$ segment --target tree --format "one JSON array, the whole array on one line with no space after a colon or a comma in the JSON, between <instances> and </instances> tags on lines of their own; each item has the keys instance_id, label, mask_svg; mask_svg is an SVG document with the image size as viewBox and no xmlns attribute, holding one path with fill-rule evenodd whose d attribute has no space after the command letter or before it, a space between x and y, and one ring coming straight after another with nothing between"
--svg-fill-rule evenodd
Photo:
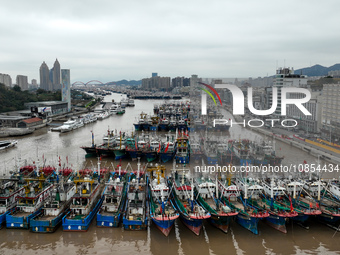
<instances>
[{"instance_id":1,"label":"tree","mask_svg":"<svg viewBox=\"0 0 340 255\"><path fill-rule=\"evenodd\" d=\"M20 92L21 91L21 87L17 85L16 84L13 88L14 91Z\"/></svg>"}]
</instances>

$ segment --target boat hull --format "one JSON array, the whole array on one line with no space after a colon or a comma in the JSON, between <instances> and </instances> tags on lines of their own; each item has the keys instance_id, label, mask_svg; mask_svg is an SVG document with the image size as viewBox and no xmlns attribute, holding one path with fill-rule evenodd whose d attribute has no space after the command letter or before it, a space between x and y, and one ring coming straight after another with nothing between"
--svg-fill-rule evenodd
<instances>
[{"instance_id":1,"label":"boat hull","mask_svg":"<svg viewBox=\"0 0 340 255\"><path fill-rule=\"evenodd\" d=\"M97 227L106 227L110 228L114 227L118 227L122 217L122 214L120 213L117 215L107 216L109 215L102 215L99 213L97 213Z\"/></svg>"},{"instance_id":2,"label":"boat hull","mask_svg":"<svg viewBox=\"0 0 340 255\"><path fill-rule=\"evenodd\" d=\"M198 236L203 225L203 219L194 219L182 214L181 213L180 218L181 220L184 225L189 228L192 232Z\"/></svg>"},{"instance_id":3,"label":"boat hull","mask_svg":"<svg viewBox=\"0 0 340 255\"><path fill-rule=\"evenodd\" d=\"M130 220L123 217L123 225L125 230L146 230L147 226L148 218L147 220L147 216L144 221L142 220Z\"/></svg>"},{"instance_id":4,"label":"boat hull","mask_svg":"<svg viewBox=\"0 0 340 255\"><path fill-rule=\"evenodd\" d=\"M16 212L16 210L11 211L10 213L6 215L6 228L14 228L25 229L29 229L30 224L30 220L37 215L42 212L42 208L39 208L39 209L32 213L27 216L16 216L12 214Z\"/></svg>"},{"instance_id":5,"label":"boat hull","mask_svg":"<svg viewBox=\"0 0 340 255\"><path fill-rule=\"evenodd\" d=\"M235 216L222 216L211 214L211 216L208 220L208 222L225 233L228 233L229 228L231 221L234 217Z\"/></svg>"},{"instance_id":6,"label":"boat hull","mask_svg":"<svg viewBox=\"0 0 340 255\"><path fill-rule=\"evenodd\" d=\"M61 225L62 221L62 219L66 214L68 210L65 210L57 216L52 220L41 220L35 219L39 217L39 215L38 215L30 220L30 229L32 232L39 233L51 233L55 232L57 228Z\"/></svg>"},{"instance_id":7,"label":"boat hull","mask_svg":"<svg viewBox=\"0 0 340 255\"><path fill-rule=\"evenodd\" d=\"M69 231L82 232L86 232L88 229L93 219L97 213L103 201L104 197L102 196L99 200L96 205L92 210L87 216L85 219L67 219L67 217L70 212L67 213L62 219L63 232L64 231Z\"/></svg>"},{"instance_id":8,"label":"boat hull","mask_svg":"<svg viewBox=\"0 0 340 255\"><path fill-rule=\"evenodd\" d=\"M160 231L166 236L168 236L172 229L175 221L175 220L180 216L178 215L174 217L164 217L163 219L159 219L159 217L152 217L152 220L153 222Z\"/></svg>"},{"instance_id":9,"label":"boat hull","mask_svg":"<svg viewBox=\"0 0 340 255\"><path fill-rule=\"evenodd\" d=\"M264 219L265 223L277 230L278 230L283 233L287 233L286 224L286 218L274 215L269 215L271 216L267 217Z\"/></svg>"},{"instance_id":10,"label":"boat hull","mask_svg":"<svg viewBox=\"0 0 340 255\"><path fill-rule=\"evenodd\" d=\"M250 231L255 234L258 234L258 226L259 218L247 216L248 215L242 215L244 214L240 213L236 216L236 222L243 227L249 230Z\"/></svg>"}]
</instances>

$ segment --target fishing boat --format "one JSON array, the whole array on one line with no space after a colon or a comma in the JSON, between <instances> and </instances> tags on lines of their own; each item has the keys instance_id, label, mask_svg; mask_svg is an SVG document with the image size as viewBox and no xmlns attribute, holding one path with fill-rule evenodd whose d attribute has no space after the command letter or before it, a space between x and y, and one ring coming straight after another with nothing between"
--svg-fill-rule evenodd
<instances>
[{"instance_id":1,"label":"fishing boat","mask_svg":"<svg viewBox=\"0 0 340 255\"><path fill-rule=\"evenodd\" d=\"M152 116L151 118L151 122L149 128L150 131L158 131L159 117L157 116Z\"/></svg>"},{"instance_id":2,"label":"fishing boat","mask_svg":"<svg viewBox=\"0 0 340 255\"><path fill-rule=\"evenodd\" d=\"M279 203L275 200L280 200L284 197L286 189L282 187L276 185L273 178L269 181L268 179L262 181L262 185L264 189L264 196L260 200L256 201L252 201L254 206L257 208L265 208L269 211L270 216L265 219L266 223L275 229L279 230L280 232L287 233L286 224L287 221L294 218L298 216L298 213L295 211L291 199L290 201L290 205L288 206Z\"/></svg>"},{"instance_id":3,"label":"fishing boat","mask_svg":"<svg viewBox=\"0 0 340 255\"><path fill-rule=\"evenodd\" d=\"M151 162L157 159L158 158L158 154L161 150L161 143L159 139L157 138L152 138L149 143L147 147L143 151L144 155L145 155L148 162Z\"/></svg>"},{"instance_id":4,"label":"fishing boat","mask_svg":"<svg viewBox=\"0 0 340 255\"><path fill-rule=\"evenodd\" d=\"M200 177L195 179L195 187L197 191L198 195L198 201L201 206L212 215L208 220L211 224L221 230L222 232L227 233L229 228L230 222L239 213L235 209L233 210L225 204L221 202L218 187L217 178L215 178L215 182L209 178Z\"/></svg>"},{"instance_id":5,"label":"fishing boat","mask_svg":"<svg viewBox=\"0 0 340 255\"><path fill-rule=\"evenodd\" d=\"M146 169L151 172L152 178L149 185L150 186L149 193L149 199L150 217L152 221L161 232L166 236L168 236L170 232L173 227L175 220L179 217L179 213L177 212L170 199L170 193L171 191L164 177L165 167L157 166L156 168ZM154 173L158 176L156 178L153 173Z\"/></svg>"},{"instance_id":6,"label":"fishing boat","mask_svg":"<svg viewBox=\"0 0 340 255\"><path fill-rule=\"evenodd\" d=\"M142 112L140 115L140 116L137 120L133 125L134 125L136 131L144 131L142 130L148 131L149 129L149 125L146 121L147 114Z\"/></svg>"},{"instance_id":7,"label":"fishing boat","mask_svg":"<svg viewBox=\"0 0 340 255\"><path fill-rule=\"evenodd\" d=\"M230 126L226 120L222 119L214 118L213 122L213 126L214 130L218 131L225 132L229 130Z\"/></svg>"},{"instance_id":8,"label":"fishing boat","mask_svg":"<svg viewBox=\"0 0 340 255\"><path fill-rule=\"evenodd\" d=\"M184 164L188 164L190 159L189 139L188 133L184 133L183 131L181 132L179 132L178 136L176 139L176 153L175 155L176 163Z\"/></svg>"},{"instance_id":9,"label":"fishing boat","mask_svg":"<svg viewBox=\"0 0 340 255\"><path fill-rule=\"evenodd\" d=\"M3 141L0 141L0 151L2 151L15 146L17 143L17 141L15 140L7 140Z\"/></svg>"},{"instance_id":10,"label":"fishing boat","mask_svg":"<svg viewBox=\"0 0 340 255\"><path fill-rule=\"evenodd\" d=\"M169 118L162 118L161 120L160 118L159 127L160 131L168 131L169 129L169 125L170 123Z\"/></svg>"},{"instance_id":11,"label":"fishing boat","mask_svg":"<svg viewBox=\"0 0 340 255\"><path fill-rule=\"evenodd\" d=\"M164 142L161 150L159 153L160 158L163 163L165 163L171 160L172 160L175 155L176 151L176 147L174 142L170 141Z\"/></svg>"},{"instance_id":12,"label":"fishing boat","mask_svg":"<svg viewBox=\"0 0 340 255\"><path fill-rule=\"evenodd\" d=\"M290 208L291 205L298 214L298 216L292 218L293 221L298 223L301 226L309 230L309 228L306 222L311 216L316 216L322 213L317 207L314 201L306 197L302 197L303 187L303 183L299 181L278 180L278 184L284 186L286 189L286 197L282 199L276 202Z\"/></svg>"},{"instance_id":13,"label":"fishing boat","mask_svg":"<svg viewBox=\"0 0 340 255\"><path fill-rule=\"evenodd\" d=\"M62 219L68 211L73 197L76 191L76 186L71 182L65 182L61 181L60 183L54 185L54 187L50 191L51 195L45 200L44 205L41 212L35 216L30 220L30 231L38 233L53 233L62 222Z\"/></svg>"},{"instance_id":14,"label":"fishing boat","mask_svg":"<svg viewBox=\"0 0 340 255\"><path fill-rule=\"evenodd\" d=\"M214 140L206 140L204 144L204 154L207 164L212 165L216 165L218 162L218 156L217 147L218 141Z\"/></svg>"},{"instance_id":15,"label":"fishing boat","mask_svg":"<svg viewBox=\"0 0 340 255\"><path fill-rule=\"evenodd\" d=\"M17 178L8 177L10 178L1 178L0 181L0 229L2 228L6 221L6 215L11 213L11 212L17 205L17 199L24 194L25 190L24 186L20 184L20 180Z\"/></svg>"},{"instance_id":16,"label":"fishing boat","mask_svg":"<svg viewBox=\"0 0 340 255\"><path fill-rule=\"evenodd\" d=\"M123 226L125 230L146 230L148 223L148 217L146 208L147 182L144 178L140 178L140 164L138 161L138 170L137 175L129 181L127 189L127 201L125 209L125 213L123 217Z\"/></svg>"},{"instance_id":17,"label":"fishing boat","mask_svg":"<svg viewBox=\"0 0 340 255\"><path fill-rule=\"evenodd\" d=\"M218 187L221 194L221 201L227 205L232 209L238 212L236 216L235 221L241 226L255 234L259 234L258 227L258 223L260 219L265 218L269 216L268 212L264 210L259 210L249 206L247 202L249 192L251 195L251 197L256 198L262 193L263 188L258 185L249 185L242 182L236 179L236 185L232 185L226 181L224 183L218 179ZM245 194L242 198L241 194L242 189Z\"/></svg>"},{"instance_id":18,"label":"fishing boat","mask_svg":"<svg viewBox=\"0 0 340 255\"><path fill-rule=\"evenodd\" d=\"M171 181L172 181L171 186L174 186L172 193L172 199L173 203L180 214L180 218L184 225L186 225L194 234L199 235L201 229L203 225L203 221L211 217L210 213L205 210L196 200L194 197L194 184L187 179L186 174L190 170L186 169L174 169Z\"/></svg>"},{"instance_id":19,"label":"fishing boat","mask_svg":"<svg viewBox=\"0 0 340 255\"><path fill-rule=\"evenodd\" d=\"M122 218L123 212L125 205L127 192L126 187L127 189L127 174L122 175L120 167L118 172L114 172L116 173L111 174L109 181L105 185L103 193L103 197L104 197L102 205L97 215L97 227L118 227L120 222Z\"/></svg>"},{"instance_id":20,"label":"fishing boat","mask_svg":"<svg viewBox=\"0 0 340 255\"><path fill-rule=\"evenodd\" d=\"M195 161L196 162L201 162L204 155L203 148L203 146L200 142L199 138L190 136L190 159Z\"/></svg>"},{"instance_id":21,"label":"fishing boat","mask_svg":"<svg viewBox=\"0 0 340 255\"><path fill-rule=\"evenodd\" d=\"M70 210L62 219L63 231L87 231L89 227L91 222L95 216L99 209L102 203L103 199L101 196L101 186L96 178L86 175L88 176L81 176L74 178L73 182L75 183L76 187L76 193L72 197L72 201L70 206Z\"/></svg>"},{"instance_id":22,"label":"fishing boat","mask_svg":"<svg viewBox=\"0 0 340 255\"><path fill-rule=\"evenodd\" d=\"M316 200L317 209L321 210L321 214L316 217L321 222L332 228L338 229L338 227L340 220L340 203L337 197L337 193L332 193L329 187L331 183L328 183L328 185L319 179L309 177L311 179L304 181L305 196L300 199L309 199L305 202L309 202L309 200ZM331 188L334 192L335 187Z\"/></svg>"},{"instance_id":23,"label":"fishing boat","mask_svg":"<svg viewBox=\"0 0 340 255\"><path fill-rule=\"evenodd\" d=\"M35 216L41 212L44 201L50 196L50 190L54 185L45 181L47 180L41 176L37 178L29 178L25 179L27 183L24 187L25 189L24 194L17 196L18 203L13 211L6 215L6 228L16 228L29 229L30 220Z\"/></svg>"},{"instance_id":24,"label":"fishing boat","mask_svg":"<svg viewBox=\"0 0 340 255\"><path fill-rule=\"evenodd\" d=\"M126 151L130 156L133 159L131 160L135 160L138 158L142 158L143 154L143 152L147 146L148 145L147 140L148 142L148 137L142 133L142 135L141 135L135 139L134 140L134 146L130 145L126 147Z\"/></svg>"}]
</instances>

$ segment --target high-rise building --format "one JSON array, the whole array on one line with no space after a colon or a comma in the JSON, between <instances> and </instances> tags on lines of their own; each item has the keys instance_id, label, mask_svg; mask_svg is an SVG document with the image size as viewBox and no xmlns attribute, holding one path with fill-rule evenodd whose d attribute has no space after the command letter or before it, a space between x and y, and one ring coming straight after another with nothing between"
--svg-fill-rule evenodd
<instances>
[{"instance_id":1,"label":"high-rise building","mask_svg":"<svg viewBox=\"0 0 340 255\"><path fill-rule=\"evenodd\" d=\"M37 87L38 83L37 85L37 80L36 79L32 79L31 82L32 86Z\"/></svg>"},{"instance_id":2,"label":"high-rise building","mask_svg":"<svg viewBox=\"0 0 340 255\"><path fill-rule=\"evenodd\" d=\"M9 87L12 87L12 80L10 76L11 75L5 74L1 74L0 72L0 83L1 83Z\"/></svg>"},{"instance_id":3,"label":"high-rise building","mask_svg":"<svg viewBox=\"0 0 340 255\"><path fill-rule=\"evenodd\" d=\"M61 76L61 72L60 65L57 59L56 59L54 63L54 65L52 69L52 78L53 90L60 90L61 88L61 79L60 81Z\"/></svg>"},{"instance_id":4,"label":"high-rise building","mask_svg":"<svg viewBox=\"0 0 340 255\"><path fill-rule=\"evenodd\" d=\"M71 91L70 74L70 70L68 69L61 69L61 78L62 86L61 90L62 94L62 101L68 103L68 111L71 111Z\"/></svg>"},{"instance_id":5,"label":"high-rise building","mask_svg":"<svg viewBox=\"0 0 340 255\"><path fill-rule=\"evenodd\" d=\"M152 73L152 77L157 77L158 75L158 73Z\"/></svg>"},{"instance_id":6,"label":"high-rise building","mask_svg":"<svg viewBox=\"0 0 340 255\"><path fill-rule=\"evenodd\" d=\"M17 75L16 79L16 83L21 89L22 90L28 90L28 77L23 75Z\"/></svg>"},{"instance_id":7,"label":"high-rise building","mask_svg":"<svg viewBox=\"0 0 340 255\"><path fill-rule=\"evenodd\" d=\"M49 69L47 65L44 60L40 68L40 88L45 90L48 91L52 90L51 82L49 76Z\"/></svg>"},{"instance_id":8,"label":"high-rise building","mask_svg":"<svg viewBox=\"0 0 340 255\"><path fill-rule=\"evenodd\" d=\"M340 93L340 84L323 84L322 103L323 101L322 108L322 115L321 119L322 123L321 132L323 137L332 142L338 142L340 139L340 105L338 100Z\"/></svg>"},{"instance_id":9,"label":"high-rise building","mask_svg":"<svg viewBox=\"0 0 340 255\"><path fill-rule=\"evenodd\" d=\"M277 88L277 104L276 111L273 113L278 117L282 116L281 115L281 88L284 87L294 87L307 88L307 77L306 77L302 75L294 74L294 69L292 68L279 68L276 72L276 73L273 86ZM294 98L297 98L296 95L291 95ZM286 95L287 99L288 97L289 99L290 95ZM298 95L302 97L304 96L302 95ZM271 99L268 101L272 101Z\"/></svg>"},{"instance_id":10,"label":"high-rise building","mask_svg":"<svg viewBox=\"0 0 340 255\"><path fill-rule=\"evenodd\" d=\"M170 89L171 84L170 77L166 77L154 76L150 78L146 78L142 79L142 87L143 89L154 90L152 89L159 90L164 90L166 91Z\"/></svg>"}]
</instances>

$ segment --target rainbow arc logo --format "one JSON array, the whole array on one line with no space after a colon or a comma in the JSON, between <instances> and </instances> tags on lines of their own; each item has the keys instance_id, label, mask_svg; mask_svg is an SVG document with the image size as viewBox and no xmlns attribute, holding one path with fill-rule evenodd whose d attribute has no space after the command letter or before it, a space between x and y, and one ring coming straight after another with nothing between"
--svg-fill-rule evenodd
<instances>
[{"instance_id":1,"label":"rainbow arc logo","mask_svg":"<svg viewBox=\"0 0 340 255\"><path fill-rule=\"evenodd\" d=\"M215 98L210 91L204 88L198 88L201 90L205 92L206 92L206 94L204 93L201 94L201 113L202 115L206 115L207 113L207 99L206 95L208 94L211 97L215 104L215 106L217 106L217 102L216 102ZM220 97L216 90L211 86L207 84L201 82L197 82L202 85L209 89L215 94L219 101L221 106L222 106L222 102Z\"/></svg>"}]
</instances>

